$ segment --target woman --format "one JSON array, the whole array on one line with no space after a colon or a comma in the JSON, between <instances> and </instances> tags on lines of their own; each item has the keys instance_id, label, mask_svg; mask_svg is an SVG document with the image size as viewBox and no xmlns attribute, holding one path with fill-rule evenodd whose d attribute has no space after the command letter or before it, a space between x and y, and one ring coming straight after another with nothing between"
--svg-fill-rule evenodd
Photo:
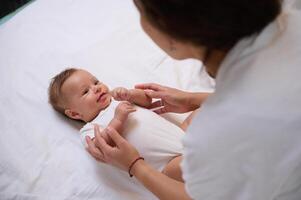
<instances>
[{"instance_id":1,"label":"woman","mask_svg":"<svg viewBox=\"0 0 301 200\"><path fill-rule=\"evenodd\" d=\"M153 109L163 105L156 113L174 112L181 113L194 110L202 105L202 110L194 119L184 139L184 150L182 168L185 184L171 179L150 167L140 156L136 149L111 128L105 130L117 144L111 148L97 133L97 138L93 143L88 137L89 151L93 157L101 161L118 167L131 173L148 189L160 199L198 199L211 200L215 199L232 200L300 199L301 195L301 111L300 107L301 97L301 84L298 80L301 73L301 40L301 18L300 11L293 10L290 6L284 6L281 14L281 1L273 0L233 0L223 1L201 0L134 0L141 15L141 24L144 30L160 48L175 59L195 58L203 62L209 74L216 79L216 91L206 100L206 94L185 92L155 84L140 84L137 88L147 89L149 97L162 99L153 104Z\"/></svg>"}]
</instances>

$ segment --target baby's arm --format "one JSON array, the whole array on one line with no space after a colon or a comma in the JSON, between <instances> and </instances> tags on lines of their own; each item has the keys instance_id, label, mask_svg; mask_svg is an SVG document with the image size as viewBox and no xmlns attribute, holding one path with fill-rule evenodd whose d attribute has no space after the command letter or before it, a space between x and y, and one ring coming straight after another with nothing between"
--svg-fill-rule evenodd
<instances>
[{"instance_id":1,"label":"baby's arm","mask_svg":"<svg viewBox=\"0 0 301 200\"><path fill-rule=\"evenodd\" d=\"M152 102L152 98L150 98L150 97L146 95L145 91L140 89L132 89L128 90L130 91L130 99L129 101L134 103L138 105L146 108L150 107L150 106Z\"/></svg>"},{"instance_id":2,"label":"baby's arm","mask_svg":"<svg viewBox=\"0 0 301 200\"><path fill-rule=\"evenodd\" d=\"M122 133L123 126L128 117L129 114L135 111L136 111L132 104L128 102L121 102L116 108L113 119L109 122L108 126L109 126L118 131L116 132ZM112 142L109 136L105 134L101 136L108 142Z\"/></svg>"},{"instance_id":3,"label":"baby's arm","mask_svg":"<svg viewBox=\"0 0 301 200\"><path fill-rule=\"evenodd\" d=\"M146 95L144 90L138 89L128 89L121 87L117 87L119 88L115 88L111 93L115 100L120 101L128 101L137 105L147 108L151 105L152 101L152 99Z\"/></svg>"},{"instance_id":4,"label":"baby's arm","mask_svg":"<svg viewBox=\"0 0 301 200\"><path fill-rule=\"evenodd\" d=\"M162 172L164 174L170 177L171 178L172 178L179 181L184 182L183 178L182 177L182 172L180 167L181 159L182 161L182 156L178 156L178 157L173 158L165 167Z\"/></svg>"},{"instance_id":5,"label":"baby's arm","mask_svg":"<svg viewBox=\"0 0 301 200\"><path fill-rule=\"evenodd\" d=\"M124 123L127 119L129 114L135 111L137 111L136 110L133 105L129 102L124 101L124 102L119 103L115 110L114 117L110 122L108 126L112 127L120 133L122 133L122 130Z\"/></svg>"}]
</instances>

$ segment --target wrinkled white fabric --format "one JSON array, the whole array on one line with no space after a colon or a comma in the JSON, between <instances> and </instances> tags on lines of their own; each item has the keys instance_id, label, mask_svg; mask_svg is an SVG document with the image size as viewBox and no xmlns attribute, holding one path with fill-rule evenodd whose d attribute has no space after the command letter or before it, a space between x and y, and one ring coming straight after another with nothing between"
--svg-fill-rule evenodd
<instances>
[{"instance_id":1,"label":"wrinkled white fabric","mask_svg":"<svg viewBox=\"0 0 301 200\"><path fill-rule=\"evenodd\" d=\"M201 111L194 119L184 139L184 159L182 165L186 188L192 199L202 200L301 200L301 84L300 80L301 68L301 12L286 4L280 17L267 27L257 36L250 37L239 42L225 59L220 68L216 81L216 91L204 104Z\"/></svg>"}]
</instances>

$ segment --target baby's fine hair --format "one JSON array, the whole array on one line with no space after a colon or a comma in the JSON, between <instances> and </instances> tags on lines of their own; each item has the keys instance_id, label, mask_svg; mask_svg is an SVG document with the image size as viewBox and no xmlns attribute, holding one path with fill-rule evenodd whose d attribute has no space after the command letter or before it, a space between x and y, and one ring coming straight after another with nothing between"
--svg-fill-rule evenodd
<instances>
[{"instance_id":1,"label":"baby's fine hair","mask_svg":"<svg viewBox=\"0 0 301 200\"><path fill-rule=\"evenodd\" d=\"M49 102L55 110L63 114L65 114L64 101L63 95L61 91L61 88L64 83L74 72L78 71L78 69L74 68L67 68L52 78L48 90Z\"/></svg>"}]
</instances>

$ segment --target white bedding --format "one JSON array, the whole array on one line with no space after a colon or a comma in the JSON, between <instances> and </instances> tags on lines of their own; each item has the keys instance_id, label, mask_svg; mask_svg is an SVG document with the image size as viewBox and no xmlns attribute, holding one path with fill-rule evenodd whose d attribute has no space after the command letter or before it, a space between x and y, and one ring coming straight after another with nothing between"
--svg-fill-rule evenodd
<instances>
[{"instance_id":1,"label":"white bedding","mask_svg":"<svg viewBox=\"0 0 301 200\"><path fill-rule=\"evenodd\" d=\"M95 74L98 78L112 86L119 86L132 87L135 83L148 82L156 82L192 91L212 91L213 83L201 69L201 64L195 61L190 60L178 62L169 58L150 41L140 28L138 14L131 0L39 0L34 2L0 27L0 122L0 199L103 199L107 200L148 199L154 199L154 196L147 191L138 183L136 187L127 188L126 183L117 183L111 180L118 179L118 174L105 174L101 172L107 167L93 160L84 149L77 134L80 124L70 122L66 124L66 119L53 111L47 102L47 90L50 78L63 69L72 66L85 68ZM175 122L180 122L186 115L165 115ZM134 178L128 181L136 181Z\"/></svg>"}]
</instances>

